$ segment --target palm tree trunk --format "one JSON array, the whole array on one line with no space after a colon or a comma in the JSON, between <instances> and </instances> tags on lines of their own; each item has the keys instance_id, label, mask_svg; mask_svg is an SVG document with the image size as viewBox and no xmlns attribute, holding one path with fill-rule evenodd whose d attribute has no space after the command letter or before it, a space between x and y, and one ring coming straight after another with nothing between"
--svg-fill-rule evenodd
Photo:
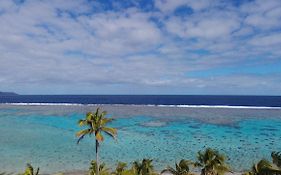
<instances>
[{"instance_id":1,"label":"palm tree trunk","mask_svg":"<svg viewBox=\"0 0 281 175\"><path fill-rule=\"evenodd\" d=\"M96 140L96 175L99 175L99 158L98 154L99 144L98 140Z\"/></svg>"}]
</instances>

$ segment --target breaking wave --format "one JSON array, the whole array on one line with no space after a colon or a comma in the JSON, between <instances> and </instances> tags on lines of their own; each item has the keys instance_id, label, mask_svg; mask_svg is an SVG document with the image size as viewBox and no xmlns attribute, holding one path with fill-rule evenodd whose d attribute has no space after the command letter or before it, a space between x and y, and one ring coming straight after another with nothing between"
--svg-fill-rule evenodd
<instances>
[{"instance_id":1,"label":"breaking wave","mask_svg":"<svg viewBox=\"0 0 281 175\"><path fill-rule=\"evenodd\" d=\"M7 105L22 106L98 106L102 105L115 106L141 106L160 107L169 107L188 108L223 108L242 109L281 109L281 107L277 107L259 106L238 106L220 105L163 105L145 104L91 104L73 103L0 103L1 104Z\"/></svg>"}]
</instances>

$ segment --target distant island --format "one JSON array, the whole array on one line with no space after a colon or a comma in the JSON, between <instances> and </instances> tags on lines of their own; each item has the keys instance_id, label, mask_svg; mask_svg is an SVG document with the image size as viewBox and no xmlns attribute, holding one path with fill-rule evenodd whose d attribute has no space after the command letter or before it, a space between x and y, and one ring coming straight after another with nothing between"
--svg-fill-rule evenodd
<instances>
[{"instance_id":1,"label":"distant island","mask_svg":"<svg viewBox=\"0 0 281 175\"><path fill-rule=\"evenodd\" d=\"M14 96L19 94L12 92L1 92L0 90L0 96Z\"/></svg>"}]
</instances>

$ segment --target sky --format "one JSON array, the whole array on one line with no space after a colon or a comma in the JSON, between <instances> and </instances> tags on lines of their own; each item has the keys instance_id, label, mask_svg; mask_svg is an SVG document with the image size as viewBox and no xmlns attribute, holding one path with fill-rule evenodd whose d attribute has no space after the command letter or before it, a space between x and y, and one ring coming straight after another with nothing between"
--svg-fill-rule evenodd
<instances>
[{"instance_id":1,"label":"sky","mask_svg":"<svg viewBox=\"0 0 281 175\"><path fill-rule=\"evenodd\" d=\"M12 91L22 94L198 94L260 95L281 95L281 0L151 0L27 0L0 0L0 91Z\"/></svg>"}]
</instances>

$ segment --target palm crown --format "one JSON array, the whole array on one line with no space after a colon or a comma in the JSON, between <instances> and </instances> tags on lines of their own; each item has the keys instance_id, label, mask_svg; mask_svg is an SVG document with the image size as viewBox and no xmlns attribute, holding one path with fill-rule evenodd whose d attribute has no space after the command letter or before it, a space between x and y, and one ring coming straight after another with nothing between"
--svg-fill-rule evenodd
<instances>
[{"instance_id":1,"label":"palm crown","mask_svg":"<svg viewBox=\"0 0 281 175\"><path fill-rule=\"evenodd\" d=\"M104 138L102 134L102 132L104 132L110 136L114 138L116 137L117 133L117 129L108 127L105 125L113 120L112 118L105 118L106 114L106 111L104 111L100 112L100 108L97 108L96 112L92 113L93 112L88 112L85 119L82 119L78 121L78 125L81 126L86 126L89 128L80 131L76 133L76 136L80 138L78 139L77 143L78 143L83 139L85 135L90 135L90 137L93 133L95 135L95 139L100 142L104 140Z\"/></svg>"},{"instance_id":2,"label":"palm crown","mask_svg":"<svg viewBox=\"0 0 281 175\"><path fill-rule=\"evenodd\" d=\"M142 162L134 161L133 164L133 168L132 166L134 173L134 174L139 175L148 175L153 174L153 168L152 161L154 160L148 159L143 159Z\"/></svg>"},{"instance_id":3,"label":"palm crown","mask_svg":"<svg viewBox=\"0 0 281 175\"><path fill-rule=\"evenodd\" d=\"M39 173L39 169L38 167L36 171L34 171L34 169L31 164L28 163L25 171L23 174L24 175L38 175Z\"/></svg>"},{"instance_id":4,"label":"palm crown","mask_svg":"<svg viewBox=\"0 0 281 175\"><path fill-rule=\"evenodd\" d=\"M100 175L109 175L110 173L109 174L109 170L110 169L106 168L105 163L101 163L98 168L99 168L99 171ZM89 175L96 175L97 163L97 162L93 160L91 163L89 170Z\"/></svg>"},{"instance_id":5,"label":"palm crown","mask_svg":"<svg viewBox=\"0 0 281 175\"><path fill-rule=\"evenodd\" d=\"M126 170L127 164L125 162L118 162L117 166L114 173L112 173L116 175L120 175Z\"/></svg>"},{"instance_id":6,"label":"palm crown","mask_svg":"<svg viewBox=\"0 0 281 175\"><path fill-rule=\"evenodd\" d=\"M281 175L281 156L280 152L272 152L272 154L271 155L273 164L267 160L265 159L260 160L258 163L253 165L251 171L244 174L245 175Z\"/></svg>"},{"instance_id":7,"label":"palm crown","mask_svg":"<svg viewBox=\"0 0 281 175\"><path fill-rule=\"evenodd\" d=\"M280 168L281 168L281 152L272 152L271 155L273 163Z\"/></svg>"},{"instance_id":8,"label":"palm crown","mask_svg":"<svg viewBox=\"0 0 281 175\"><path fill-rule=\"evenodd\" d=\"M189 173L189 166L194 164L194 163L188 160L186 160L182 159L178 164L176 162L175 165L176 168L175 169L171 167L168 167L162 171L162 173L167 172L168 172L174 175L188 175Z\"/></svg>"},{"instance_id":9,"label":"palm crown","mask_svg":"<svg viewBox=\"0 0 281 175\"><path fill-rule=\"evenodd\" d=\"M203 152L199 151L198 154L197 159L198 157L198 162L195 163L196 166L202 167L201 175L209 175L216 174L220 175L225 173L225 172L229 171L229 168L227 164L225 164L225 160L226 160L225 156L221 154L217 151L210 148L208 148Z\"/></svg>"}]
</instances>

